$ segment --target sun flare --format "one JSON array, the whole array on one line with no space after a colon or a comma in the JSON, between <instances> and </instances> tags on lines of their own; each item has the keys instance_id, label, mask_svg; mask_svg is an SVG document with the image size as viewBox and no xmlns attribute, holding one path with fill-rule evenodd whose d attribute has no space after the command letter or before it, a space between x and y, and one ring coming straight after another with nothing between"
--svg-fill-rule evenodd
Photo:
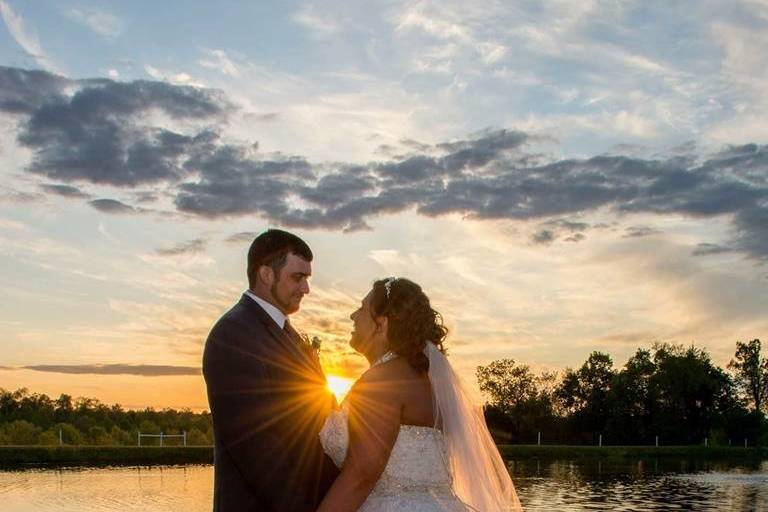
<instances>
[{"instance_id":1,"label":"sun flare","mask_svg":"<svg viewBox=\"0 0 768 512\"><path fill-rule=\"evenodd\" d=\"M327 375L327 387L336 397L337 401L340 403L346 395L353 384L353 380L351 379L334 375Z\"/></svg>"}]
</instances>

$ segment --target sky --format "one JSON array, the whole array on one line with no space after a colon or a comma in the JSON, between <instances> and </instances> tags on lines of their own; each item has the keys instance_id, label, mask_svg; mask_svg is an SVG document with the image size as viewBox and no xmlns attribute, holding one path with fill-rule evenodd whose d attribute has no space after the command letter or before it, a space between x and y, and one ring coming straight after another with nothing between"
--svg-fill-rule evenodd
<instances>
[{"instance_id":1,"label":"sky","mask_svg":"<svg viewBox=\"0 0 768 512\"><path fill-rule=\"evenodd\" d=\"M617 369L637 350L661 342L696 344L725 367L739 342L768 335L768 1L532 1L126 2L0 1L0 388L89 397L129 407L208 408L200 366L204 338L215 321L246 288L245 258L250 240L268 227L286 228L302 236L315 251L311 290L293 324L323 341L322 360L327 374L355 378L365 369L364 359L348 348L349 316L376 278L404 275L421 284L451 331L446 344L454 365L471 382L475 366L506 357L542 372L579 366L594 349L611 353Z\"/></svg>"}]
</instances>

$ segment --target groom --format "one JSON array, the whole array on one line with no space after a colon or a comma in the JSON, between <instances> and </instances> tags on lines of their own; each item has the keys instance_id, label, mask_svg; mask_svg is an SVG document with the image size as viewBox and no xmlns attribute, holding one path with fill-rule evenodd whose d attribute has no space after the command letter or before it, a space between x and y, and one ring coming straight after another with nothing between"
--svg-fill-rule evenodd
<instances>
[{"instance_id":1,"label":"groom","mask_svg":"<svg viewBox=\"0 0 768 512\"><path fill-rule=\"evenodd\" d=\"M235 306L222 316L208 335L203 358L203 370L213 422L215 443L214 494L214 511L305 512L314 511L338 473L330 459L325 455L319 442L318 433L334 402L315 352L290 325L287 316L298 311L303 296L308 293L313 255L307 244L296 235L271 228L257 237L249 248L247 272L249 287Z\"/></svg>"}]
</instances>

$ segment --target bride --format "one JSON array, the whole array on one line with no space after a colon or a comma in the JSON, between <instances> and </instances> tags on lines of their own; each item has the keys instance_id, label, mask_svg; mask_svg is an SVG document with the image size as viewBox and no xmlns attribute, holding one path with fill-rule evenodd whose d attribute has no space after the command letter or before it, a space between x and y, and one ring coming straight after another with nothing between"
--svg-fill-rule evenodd
<instances>
[{"instance_id":1,"label":"bride","mask_svg":"<svg viewBox=\"0 0 768 512\"><path fill-rule=\"evenodd\" d=\"M406 511L413 512L522 511L512 481L485 424L481 409L475 406L444 355L443 341L447 333L441 318L418 285L403 277L377 280L351 318L354 324L350 345L368 359L370 367L355 384L340 408L329 417L319 435L324 449L342 471L320 505L318 512L385 512Z\"/></svg>"}]
</instances>

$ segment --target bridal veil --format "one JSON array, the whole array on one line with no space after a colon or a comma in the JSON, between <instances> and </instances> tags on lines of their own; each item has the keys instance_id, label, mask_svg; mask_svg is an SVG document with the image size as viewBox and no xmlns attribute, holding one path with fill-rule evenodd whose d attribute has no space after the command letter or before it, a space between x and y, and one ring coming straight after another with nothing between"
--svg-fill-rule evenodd
<instances>
[{"instance_id":1,"label":"bridal veil","mask_svg":"<svg viewBox=\"0 0 768 512\"><path fill-rule=\"evenodd\" d=\"M447 465L451 474L456 495L467 505L480 512L499 512L522 511L512 480L487 427L481 407L476 405L446 357L434 344L427 342L425 352L429 360L429 377L433 391L436 423L441 424L446 445Z\"/></svg>"}]
</instances>

